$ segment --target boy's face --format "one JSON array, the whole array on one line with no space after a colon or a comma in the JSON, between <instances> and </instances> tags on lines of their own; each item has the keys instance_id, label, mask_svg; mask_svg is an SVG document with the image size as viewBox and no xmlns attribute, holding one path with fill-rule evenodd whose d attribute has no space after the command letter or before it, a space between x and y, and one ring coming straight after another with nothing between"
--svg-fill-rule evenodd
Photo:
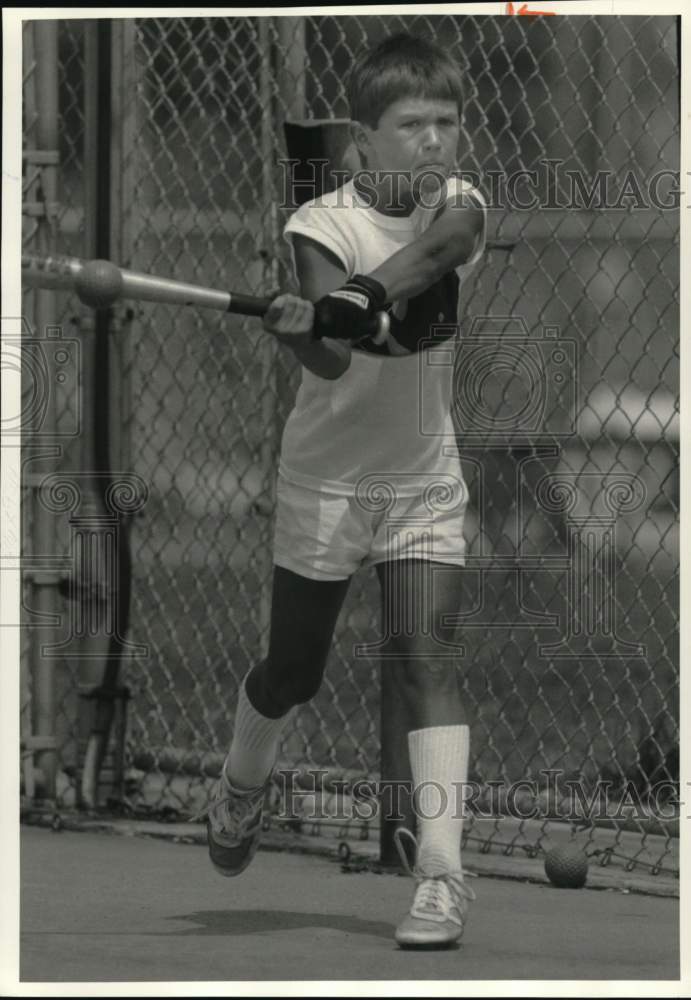
<instances>
[{"instance_id":1,"label":"boy's face","mask_svg":"<svg viewBox=\"0 0 691 1000\"><path fill-rule=\"evenodd\" d=\"M448 176L455 167L460 131L459 109L454 101L413 98L403 98L390 105L381 116L376 128L357 123L353 132L358 146L366 158L368 170L410 172L411 181L428 170ZM425 186L435 185L434 177L430 177Z\"/></svg>"}]
</instances>

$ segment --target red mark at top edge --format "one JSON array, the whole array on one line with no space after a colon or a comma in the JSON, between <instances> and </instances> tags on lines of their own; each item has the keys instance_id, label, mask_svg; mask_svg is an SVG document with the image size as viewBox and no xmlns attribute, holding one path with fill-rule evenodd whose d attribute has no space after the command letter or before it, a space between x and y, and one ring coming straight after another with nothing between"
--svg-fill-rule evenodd
<instances>
[{"instance_id":1,"label":"red mark at top edge","mask_svg":"<svg viewBox=\"0 0 691 1000\"><path fill-rule=\"evenodd\" d=\"M556 12L533 10L528 9L528 5L524 3L519 9L514 9L514 4L508 1L506 11L507 15L530 16L556 16Z\"/></svg>"}]
</instances>

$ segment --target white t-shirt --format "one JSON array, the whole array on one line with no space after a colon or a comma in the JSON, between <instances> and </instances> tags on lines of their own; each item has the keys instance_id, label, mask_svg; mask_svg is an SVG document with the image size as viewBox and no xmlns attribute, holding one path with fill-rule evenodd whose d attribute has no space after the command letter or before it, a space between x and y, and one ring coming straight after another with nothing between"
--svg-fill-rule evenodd
<instances>
[{"instance_id":1,"label":"white t-shirt","mask_svg":"<svg viewBox=\"0 0 691 1000\"><path fill-rule=\"evenodd\" d=\"M295 404L284 428L279 471L286 480L306 487L352 496L359 480L370 474L395 474L398 495L415 495L424 485L416 486L415 475L446 473L461 477L450 411L453 373L454 336L417 353L390 359L354 348L349 369L338 379L328 381L304 369ZM292 247L292 234L305 235L329 249L342 263L347 276L370 273L391 256L421 235L439 212L439 202L432 210L417 206L409 217L387 216L367 207L351 183L301 206L288 221L284 232ZM410 300L411 312L426 334L431 325L457 325L460 281L483 253L485 240L484 225L471 260L421 295ZM485 212L482 196L467 182L451 177L446 184L447 200L462 191L472 193ZM405 316L408 304L405 300L392 304L393 316Z\"/></svg>"}]
</instances>

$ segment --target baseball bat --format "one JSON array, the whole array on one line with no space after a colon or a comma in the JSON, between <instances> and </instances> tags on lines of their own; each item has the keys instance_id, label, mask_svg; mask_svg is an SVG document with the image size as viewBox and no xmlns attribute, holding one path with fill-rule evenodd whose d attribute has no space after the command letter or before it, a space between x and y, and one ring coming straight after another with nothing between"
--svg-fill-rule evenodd
<instances>
[{"instance_id":1,"label":"baseball bat","mask_svg":"<svg viewBox=\"0 0 691 1000\"><path fill-rule=\"evenodd\" d=\"M106 308L121 298L138 301L201 307L231 313L260 317L265 316L272 299L210 288L173 279L160 277L119 267L110 261L96 260L87 261L72 257L41 257L25 253L22 257L22 278L27 287L68 290L75 292L85 304L94 308ZM506 241L494 241L487 244L487 249L513 250L516 244Z\"/></svg>"},{"instance_id":2,"label":"baseball bat","mask_svg":"<svg viewBox=\"0 0 691 1000\"><path fill-rule=\"evenodd\" d=\"M83 303L94 308L106 308L121 298L138 301L194 306L250 316L263 317L273 300L268 297L257 297L235 292L224 291L120 268L112 262L104 260L85 261L77 258L63 257L39 257L27 254L22 256L22 277L27 287L62 289L76 292ZM316 339L330 335L329 307L318 307L315 316L313 334ZM390 324L388 313L381 312L372 320L372 335L377 343L384 343Z\"/></svg>"},{"instance_id":3,"label":"baseball bat","mask_svg":"<svg viewBox=\"0 0 691 1000\"><path fill-rule=\"evenodd\" d=\"M239 293L219 290L122 268L108 261L86 261L71 257L41 257L26 254L22 256L22 277L28 287L50 288L74 291L85 304L98 308L108 306L120 298L186 306L195 306L251 316L264 316L272 300L266 297L256 297Z\"/></svg>"}]
</instances>

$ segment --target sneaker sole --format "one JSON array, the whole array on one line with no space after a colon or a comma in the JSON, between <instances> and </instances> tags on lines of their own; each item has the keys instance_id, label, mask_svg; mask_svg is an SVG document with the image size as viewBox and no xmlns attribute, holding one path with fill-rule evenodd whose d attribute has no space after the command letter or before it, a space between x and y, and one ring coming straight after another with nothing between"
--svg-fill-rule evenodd
<instances>
[{"instance_id":1,"label":"sneaker sole","mask_svg":"<svg viewBox=\"0 0 691 1000\"><path fill-rule=\"evenodd\" d=\"M453 931L452 936L446 935L436 938L431 935L419 934L419 936L412 932L404 932L396 931L395 936L395 940L400 949L409 950L427 950L452 949L459 946L464 932L465 927L459 927L457 933Z\"/></svg>"},{"instance_id":2,"label":"sneaker sole","mask_svg":"<svg viewBox=\"0 0 691 1000\"><path fill-rule=\"evenodd\" d=\"M396 942L400 950L424 950L428 951L437 950L455 950L459 948L461 944L461 937L449 941L431 942L421 942L401 941L396 938Z\"/></svg>"},{"instance_id":3,"label":"sneaker sole","mask_svg":"<svg viewBox=\"0 0 691 1000\"><path fill-rule=\"evenodd\" d=\"M243 873L249 866L254 858L259 845L258 842L250 847L246 856L238 865L232 866L224 866L213 856L211 846L212 842L219 849L223 850L222 845L216 845L212 837L210 828L207 825L207 841L209 848L209 859L214 870L223 877L234 877Z\"/></svg>"},{"instance_id":4,"label":"sneaker sole","mask_svg":"<svg viewBox=\"0 0 691 1000\"><path fill-rule=\"evenodd\" d=\"M238 876L244 872L249 865L247 864L240 868L234 869L224 868L220 866L212 859L210 859L213 869L220 875L227 878Z\"/></svg>"}]
</instances>

